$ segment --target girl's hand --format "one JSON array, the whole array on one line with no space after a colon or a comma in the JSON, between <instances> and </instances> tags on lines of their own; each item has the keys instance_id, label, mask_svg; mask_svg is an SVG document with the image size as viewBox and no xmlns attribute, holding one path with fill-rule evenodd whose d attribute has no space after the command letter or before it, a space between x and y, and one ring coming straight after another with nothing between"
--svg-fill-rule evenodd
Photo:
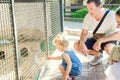
<instances>
[{"instance_id":1,"label":"girl's hand","mask_svg":"<svg viewBox=\"0 0 120 80\"><path fill-rule=\"evenodd\" d=\"M47 60L51 60L52 58L49 56L46 57Z\"/></svg>"}]
</instances>

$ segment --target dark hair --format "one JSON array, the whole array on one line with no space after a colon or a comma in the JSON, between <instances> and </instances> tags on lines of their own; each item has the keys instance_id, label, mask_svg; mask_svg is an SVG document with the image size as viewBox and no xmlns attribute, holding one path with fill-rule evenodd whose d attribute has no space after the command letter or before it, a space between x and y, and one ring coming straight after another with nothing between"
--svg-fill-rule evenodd
<instances>
[{"instance_id":1,"label":"dark hair","mask_svg":"<svg viewBox=\"0 0 120 80\"><path fill-rule=\"evenodd\" d=\"M120 7L119 7L116 12L117 15L120 16Z\"/></svg>"},{"instance_id":2,"label":"dark hair","mask_svg":"<svg viewBox=\"0 0 120 80\"><path fill-rule=\"evenodd\" d=\"M92 2L94 2L96 6L100 6L101 4L101 0L87 0L87 4L88 4Z\"/></svg>"}]
</instances>

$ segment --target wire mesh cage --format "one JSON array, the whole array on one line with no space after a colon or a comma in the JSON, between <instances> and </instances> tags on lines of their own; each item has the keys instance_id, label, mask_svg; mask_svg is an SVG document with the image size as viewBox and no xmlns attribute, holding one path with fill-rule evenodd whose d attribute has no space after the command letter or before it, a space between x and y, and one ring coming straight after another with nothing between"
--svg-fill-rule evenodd
<instances>
[{"instance_id":1,"label":"wire mesh cage","mask_svg":"<svg viewBox=\"0 0 120 80\"><path fill-rule=\"evenodd\" d=\"M60 4L58 0L47 0L49 1L41 0L1 0L0 7L0 18L1 16L0 23L0 80L37 80L39 74L42 66L45 64L46 60L46 55L51 54L52 54L55 49L55 48L52 43L53 38L61 31L60 18ZM17 56L18 54L18 58Z\"/></svg>"},{"instance_id":2,"label":"wire mesh cage","mask_svg":"<svg viewBox=\"0 0 120 80\"><path fill-rule=\"evenodd\" d=\"M16 80L17 78L16 73L17 75L17 67L15 67L16 65L16 60L15 49L14 40L13 29L11 17L11 8L10 1L8 0L1 0L0 3L0 80Z\"/></svg>"}]
</instances>

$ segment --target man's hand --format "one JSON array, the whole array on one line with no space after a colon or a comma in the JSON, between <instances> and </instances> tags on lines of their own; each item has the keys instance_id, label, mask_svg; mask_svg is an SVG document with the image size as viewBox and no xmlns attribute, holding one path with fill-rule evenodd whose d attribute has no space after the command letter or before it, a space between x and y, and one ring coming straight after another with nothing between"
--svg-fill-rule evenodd
<instances>
[{"instance_id":1,"label":"man's hand","mask_svg":"<svg viewBox=\"0 0 120 80\"><path fill-rule=\"evenodd\" d=\"M88 50L84 42L80 41L80 46L79 44L82 54L83 52L83 55L87 56L88 52Z\"/></svg>"},{"instance_id":2,"label":"man's hand","mask_svg":"<svg viewBox=\"0 0 120 80\"><path fill-rule=\"evenodd\" d=\"M97 51L99 51L101 49L102 39L98 39L93 46L93 49Z\"/></svg>"}]
</instances>

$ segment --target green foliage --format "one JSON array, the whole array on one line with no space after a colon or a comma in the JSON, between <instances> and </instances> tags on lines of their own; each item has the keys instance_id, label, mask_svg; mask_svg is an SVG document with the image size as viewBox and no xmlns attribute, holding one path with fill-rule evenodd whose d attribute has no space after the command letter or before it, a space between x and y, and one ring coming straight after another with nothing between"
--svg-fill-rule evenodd
<instances>
[{"instance_id":1,"label":"green foliage","mask_svg":"<svg viewBox=\"0 0 120 80\"><path fill-rule=\"evenodd\" d=\"M117 8L113 8L109 9L111 8L106 8L106 9L114 11L116 11Z\"/></svg>"},{"instance_id":2,"label":"green foliage","mask_svg":"<svg viewBox=\"0 0 120 80\"><path fill-rule=\"evenodd\" d=\"M113 8L110 10L116 11L117 8Z\"/></svg>"},{"instance_id":3,"label":"green foliage","mask_svg":"<svg viewBox=\"0 0 120 80\"><path fill-rule=\"evenodd\" d=\"M88 12L87 8L82 8L82 9L75 11L77 12L71 13L71 17L76 18L84 18L85 16Z\"/></svg>"},{"instance_id":4,"label":"green foliage","mask_svg":"<svg viewBox=\"0 0 120 80\"><path fill-rule=\"evenodd\" d=\"M108 4L110 1L110 4L120 4L120 0L111 0L113 1L109 0L105 0L105 4Z\"/></svg>"},{"instance_id":5,"label":"green foliage","mask_svg":"<svg viewBox=\"0 0 120 80\"><path fill-rule=\"evenodd\" d=\"M84 18L85 16L88 12L87 8L83 8L79 10L78 10L75 12L71 13L71 17L74 18ZM109 9L115 11L117 8L111 8L113 9ZM106 8L108 9L110 8Z\"/></svg>"}]
</instances>

